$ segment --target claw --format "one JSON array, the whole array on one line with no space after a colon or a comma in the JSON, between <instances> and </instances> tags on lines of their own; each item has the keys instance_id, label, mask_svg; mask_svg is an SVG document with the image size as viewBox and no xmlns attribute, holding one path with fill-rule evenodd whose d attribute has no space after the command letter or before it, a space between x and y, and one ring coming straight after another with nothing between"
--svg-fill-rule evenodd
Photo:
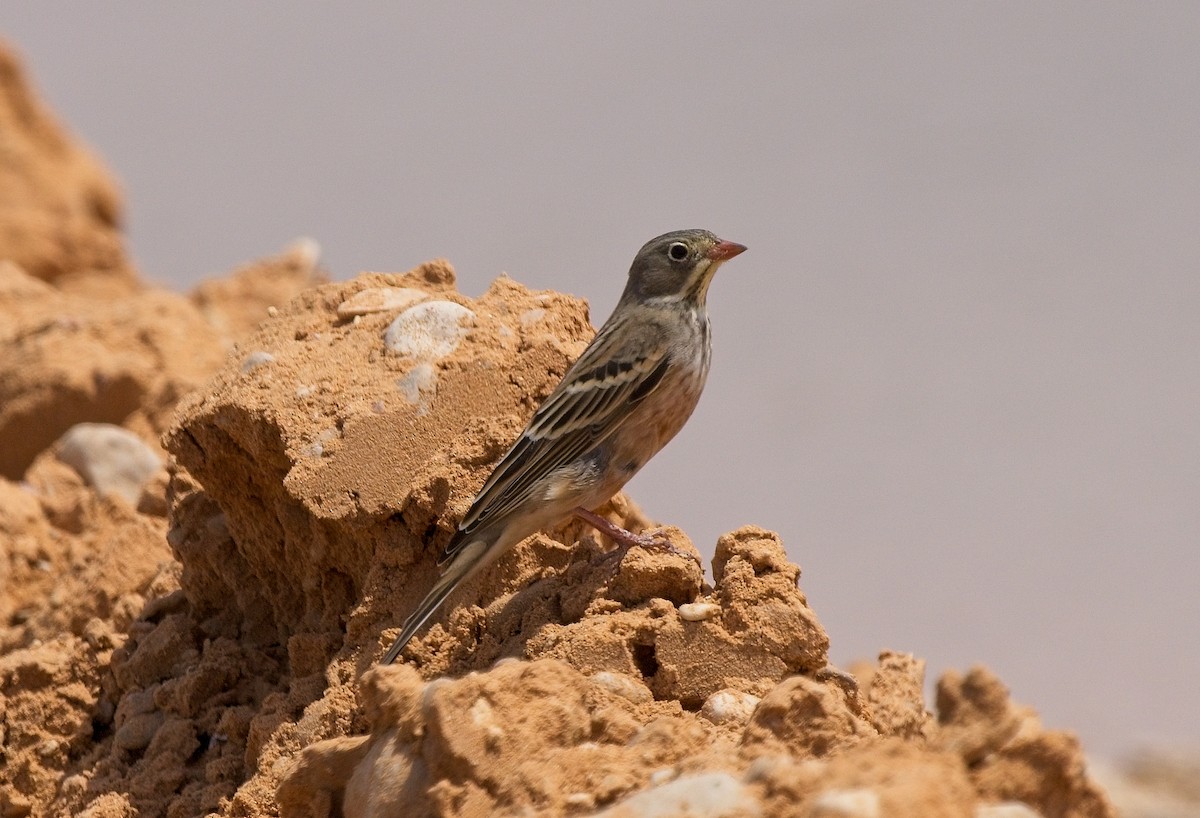
<instances>
[{"instance_id":1,"label":"claw","mask_svg":"<svg viewBox=\"0 0 1200 818\"><path fill-rule=\"evenodd\" d=\"M690 559L703 566L698 556L675 547L663 529L659 528L640 533L633 533L586 509L577 508L573 511L576 516L615 542L617 547L603 556L601 562L618 557L614 567L614 574L627 551L634 546L639 546L648 550L665 551L686 559Z\"/></svg>"}]
</instances>

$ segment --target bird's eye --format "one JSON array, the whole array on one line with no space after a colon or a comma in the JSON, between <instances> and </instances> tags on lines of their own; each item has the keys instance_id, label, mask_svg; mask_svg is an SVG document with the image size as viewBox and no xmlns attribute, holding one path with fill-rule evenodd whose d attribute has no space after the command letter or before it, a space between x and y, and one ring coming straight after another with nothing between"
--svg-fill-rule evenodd
<instances>
[{"instance_id":1,"label":"bird's eye","mask_svg":"<svg viewBox=\"0 0 1200 818\"><path fill-rule=\"evenodd\" d=\"M675 261L681 261L687 258L689 254L689 250L686 244L682 242L674 242L669 246L667 251L669 258Z\"/></svg>"}]
</instances>

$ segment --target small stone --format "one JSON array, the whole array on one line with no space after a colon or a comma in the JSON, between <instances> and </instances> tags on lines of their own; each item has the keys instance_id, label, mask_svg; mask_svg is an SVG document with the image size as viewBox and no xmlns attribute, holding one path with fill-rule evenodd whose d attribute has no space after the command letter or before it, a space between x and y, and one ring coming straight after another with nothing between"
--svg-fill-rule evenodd
<instances>
[{"instance_id":1,"label":"small stone","mask_svg":"<svg viewBox=\"0 0 1200 818\"><path fill-rule=\"evenodd\" d=\"M860 789L842 789L828 790L818 795L810 808L809 815L813 818L878 818L881 814L880 800L878 794L871 790L859 788Z\"/></svg>"},{"instance_id":2,"label":"small stone","mask_svg":"<svg viewBox=\"0 0 1200 818\"><path fill-rule=\"evenodd\" d=\"M403 310L431 297L429 293L415 288L393 287L375 287L359 291L338 306L337 315L342 320L373 313Z\"/></svg>"},{"instance_id":3,"label":"small stone","mask_svg":"<svg viewBox=\"0 0 1200 818\"><path fill-rule=\"evenodd\" d=\"M275 361L275 357L271 353L262 350L258 350L248 354L241 362L240 370L243 374L248 373L261 366Z\"/></svg>"},{"instance_id":4,"label":"small stone","mask_svg":"<svg viewBox=\"0 0 1200 818\"><path fill-rule=\"evenodd\" d=\"M438 690L453 682L447 677L441 676L428 681L424 686L421 693L421 706L426 722L433 717L433 702Z\"/></svg>"},{"instance_id":5,"label":"small stone","mask_svg":"<svg viewBox=\"0 0 1200 818\"><path fill-rule=\"evenodd\" d=\"M65 795L71 795L83 793L87 789L88 779L81 774L75 774L64 778L60 786L60 792Z\"/></svg>"},{"instance_id":6,"label":"small stone","mask_svg":"<svg viewBox=\"0 0 1200 818\"><path fill-rule=\"evenodd\" d=\"M335 429L325 429L317 435L316 439L303 450L306 454L315 457L320 457L324 455L328 444L339 437L339 432Z\"/></svg>"},{"instance_id":7,"label":"small stone","mask_svg":"<svg viewBox=\"0 0 1200 818\"><path fill-rule=\"evenodd\" d=\"M680 605L678 609L682 619L690 622L703 621L711 618L720 612L720 606L716 604L707 602L694 602Z\"/></svg>"},{"instance_id":8,"label":"small stone","mask_svg":"<svg viewBox=\"0 0 1200 818\"><path fill-rule=\"evenodd\" d=\"M685 776L662 785L641 791L595 814L596 818L615 818L629 816L662 818L685 815L695 818L720 818L724 816L745 816L761 814L761 808L753 793L725 771Z\"/></svg>"},{"instance_id":9,"label":"small stone","mask_svg":"<svg viewBox=\"0 0 1200 818\"><path fill-rule=\"evenodd\" d=\"M573 809L592 809L595 805L595 797L589 793L583 792L576 792L566 796L565 801L566 806Z\"/></svg>"},{"instance_id":10,"label":"small stone","mask_svg":"<svg viewBox=\"0 0 1200 818\"><path fill-rule=\"evenodd\" d=\"M297 238L285 248L285 253L294 257L299 264L310 270L316 267L320 259L321 249L320 245L314 238L302 236Z\"/></svg>"},{"instance_id":11,"label":"small stone","mask_svg":"<svg viewBox=\"0 0 1200 818\"><path fill-rule=\"evenodd\" d=\"M743 774L743 780L747 783L759 783L783 776L788 776L801 781L815 781L825 774L827 762L817 759L806 759L797 761L794 757L786 754L776 755L770 754L756 757Z\"/></svg>"},{"instance_id":12,"label":"small stone","mask_svg":"<svg viewBox=\"0 0 1200 818\"><path fill-rule=\"evenodd\" d=\"M519 316L519 320L523 327L527 327L539 322L546 316L546 310L541 308L534 308L524 312Z\"/></svg>"},{"instance_id":13,"label":"small stone","mask_svg":"<svg viewBox=\"0 0 1200 818\"><path fill-rule=\"evenodd\" d=\"M474 323L475 315L472 311L454 302L439 300L419 304L404 311L390 324L385 333L385 343L388 349L396 354L431 361L440 359L452 353Z\"/></svg>"},{"instance_id":14,"label":"small stone","mask_svg":"<svg viewBox=\"0 0 1200 818\"><path fill-rule=\"evenodd\" d=\"M84 481L102 495L119 495L135 506L144 485L163 466L157 453L136 435L121 427L109 424L81 423L72 427L59 439L56 449L56 457L77 472Z\"/></svg>"},{"instance_id":15,"label":"small stone","mask_svg":"<svg viewBox=\"0 0 1200 818\"><path fill-rule=\"evenodd\" d=\"M658 769L651 773L649 783L653 786L660 786L676 778L678 774L678 770L672 767Z\"/></svg>"},{"instance_id":16,"label":"small stone","mask_svg":"<svg viewBox=\"0 0 1200 818\"><path fill-rule=\"evenodd\" d=\"M714 693L707 698L700 710L700 716L715 724L724 724L731 723L744 725L748 722L761 699L749 693L730 689L724 689Z\"/></svg>"},{"instance_id":17,"label":"small stone","mask_svg":"<svg viewBox=\"0 0 1200 818\"><path fill-rule=\"evenodd\" d=\"M590 676L590 681L611 693L626 699L636 704L648 702L654 698L647 685L627 675L608 671L600 671Z\"/></svg>"},{"instance_id":18,"label":"small stone","mask_svg":"<svg viewBox=\"0 0 1200 818\"><path fill-rule=\"evenodd\" d=\"M165 715L160 711L153 711L132 716L117 730L114 736L114 743L118 748L128 751L137 751L145 749L150 743L154 736L165 720Z\"/></svg>"},{"instance_id":19,"label":"small stone","mask_svg":"<svg viewBox=\"0 0 1200 818\"><path fill-rule=\"evenodd\" d=\"M437 374L432 364L425 361L416 366L407 374L396 382L397 387L406 400L422 409L428 409L428 397L436 392Z\"/></svg>"}]
</instances>

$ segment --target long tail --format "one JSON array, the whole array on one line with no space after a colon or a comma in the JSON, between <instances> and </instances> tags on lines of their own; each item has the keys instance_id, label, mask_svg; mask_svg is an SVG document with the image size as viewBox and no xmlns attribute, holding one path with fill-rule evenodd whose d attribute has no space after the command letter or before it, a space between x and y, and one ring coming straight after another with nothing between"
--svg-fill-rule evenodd
<instances>
[{"instance_id":1,"label":"long tail","mask_svg":"<svg viewBox=\"0 0 1200 818\"><path fill-rule=\"evenodd\" d=\"M494 542L489 538L474 538L463 546L456 556L446 567L442 575L419 605L406 620L400 635L381 660L381 664L391 664L399 655L405 646L432 616L451 593L480 567Z\"/></svg>"}]
</instances>

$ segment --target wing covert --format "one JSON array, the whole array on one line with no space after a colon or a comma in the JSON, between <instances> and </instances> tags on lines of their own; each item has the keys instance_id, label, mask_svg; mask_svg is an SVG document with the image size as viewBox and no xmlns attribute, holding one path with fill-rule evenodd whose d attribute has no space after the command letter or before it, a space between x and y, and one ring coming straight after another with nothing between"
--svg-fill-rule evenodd
<instances>
[{"instance_id":1,"label":"wing covert","mask_svg":"<svg viewBox=\"0 0 1200 818\"><path fill-rule=\"evenodd\" d=\"M658 343L659 332L641 332L635 347L630 348L628 337L606 325L535 413L524 431L492 472L459 526L460 534L503 517L527 500L540 479L582 456L613 433L630 408L656 390L671 366L666 344ZM450 547L441 559L449 560L455 551ZM456 536L451 543L466 542L464 537Z\"/></svg>"}]
</instances>

